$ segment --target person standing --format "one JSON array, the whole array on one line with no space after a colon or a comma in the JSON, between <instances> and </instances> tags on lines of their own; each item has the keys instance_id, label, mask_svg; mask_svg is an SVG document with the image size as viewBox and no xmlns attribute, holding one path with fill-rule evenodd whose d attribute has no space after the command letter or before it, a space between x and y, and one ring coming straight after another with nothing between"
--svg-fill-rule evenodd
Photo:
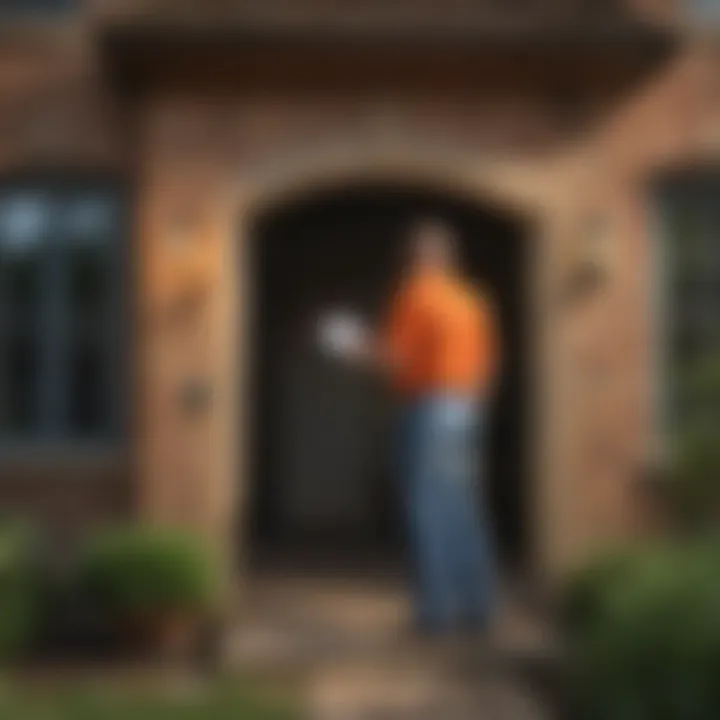
<instances>
[{"instance_id":1,"label":"person standing","mask_svg":"<svg viewBox=\"0 0 720 720\"><path fill-rule=\"evenodd\" d=\"M375 340L364 346L365 358L384 368L399 397L402 468L401 490L414 566L413 570L416 617L420 630L431 633L443 633L460 628L485 629L491 619L495 590L494 561L483 497L483 449L490 400L498 374L500 351L495 314L489 300L461 275L456 236L448 226L436 220L422 220L411 229L407 265L391 303L386 324Z\"/></svg>"}]
</instances>

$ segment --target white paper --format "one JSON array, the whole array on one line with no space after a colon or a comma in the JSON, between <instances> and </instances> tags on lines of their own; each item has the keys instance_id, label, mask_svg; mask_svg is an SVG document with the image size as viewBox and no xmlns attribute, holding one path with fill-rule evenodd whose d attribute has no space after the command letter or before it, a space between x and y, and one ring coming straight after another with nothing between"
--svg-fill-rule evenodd
<instances>
[{"instance_id":1,"label":"white paper","mask_svg":"<svg viewBox=\"0 0 720 720\"><path fill-rule=\"evenodd\" d=\"M318 333L320 346L324 352L332 356L345 357L354 355L361 351L367 339L367 329L362 319L354 313L343 310L335 310L322 314L318 321Z\"/></svg>"}]
</instances>

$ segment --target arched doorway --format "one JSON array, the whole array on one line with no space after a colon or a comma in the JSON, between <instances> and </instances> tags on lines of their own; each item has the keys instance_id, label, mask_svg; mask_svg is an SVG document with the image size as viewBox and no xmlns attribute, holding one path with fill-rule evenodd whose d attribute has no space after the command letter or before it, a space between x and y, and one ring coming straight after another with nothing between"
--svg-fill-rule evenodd
<instances>
[{"instance_id":1,"label":"arched doorway","mask_svg":"<svg viewBox=\"0 0 720 720\"><path fill-rule=\"evenodd\" d=\"M251 559L258 564L290 560L296 563L402 560L402 516L398 503L393 459L392 400L381 379L329 361L318 351L314 333L314 321L323 310L336 305L350 306L376 322L381 318L401 261L401 250L409 224L420 216L440 217L453 224L460 236L466 273L492 293L500 308L505 360L502 384L492 415L492 427L487 449L487 488L498 544L508 562L521 565L526 558L530 539L527 511L530 490L527 463L528 378L526 248L529 231L520 217L443 192L410 186L356 183L295 196L256 215L249 234L253 291L252 306L251 369L253 434L249 504L244 515Z\"/></svg>"}]
</instances>

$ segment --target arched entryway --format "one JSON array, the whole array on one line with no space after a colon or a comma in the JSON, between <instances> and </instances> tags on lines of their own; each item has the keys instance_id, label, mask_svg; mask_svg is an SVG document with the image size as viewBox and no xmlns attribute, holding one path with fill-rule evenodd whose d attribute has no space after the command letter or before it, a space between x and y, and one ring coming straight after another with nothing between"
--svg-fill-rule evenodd
<instances>
[{"instance_id":1,"label":"arched entryway","mask_svg":"<svg viewBox=\"0 0 720 720\"><path fill-rule=\"evenodd\" d=\"M245 469L251 472L242 525L243 543L249 543L251 560L260 565L280 560L301 565L324 560L350 564L359 560L402 562L402 516L397 496L393 458L392 399L382 380L327 360L317 350L313 326L320 312L335 305L350 306L375 321L381 318L401 261L401 249L409 224L420 216L440 217L451 223L461 236L464 267L469 275L493 294L500 309L505 361L502 385L492 416L487 451L487 487L498 543L507 562L521 566L528 556L531 479L527 449L530 393L527 384L530 351L526 324L528 297L526 249L529 231L522 219L491 204L485 205L426 187L362 182L311 191L265 208L254 217L245 239L252 284L250 337L245 337L252 402L247 418L252 424L252 440Z\"/></svg>"}]
</instances>

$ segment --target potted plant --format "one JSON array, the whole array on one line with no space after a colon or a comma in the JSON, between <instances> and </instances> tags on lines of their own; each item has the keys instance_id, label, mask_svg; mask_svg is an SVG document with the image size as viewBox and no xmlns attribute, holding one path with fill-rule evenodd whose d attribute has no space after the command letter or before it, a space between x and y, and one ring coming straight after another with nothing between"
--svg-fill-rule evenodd
<instances>
[{"instance_id":1,"label":"potted plant","mask_svg":"<svg viewBox=\"0 0 720 720\"><path fill-rule=\"evenodd\" d=\"M40 565L35 534L25 525L17 522L2 522L0 526L0 660L6 661L26 652L37 636L40 617Z\"/></svg>"},{"instance_id":2,"label":"potted plant","mask_svg":"<svg viewBox=\"0 0 720 720\"><path fill-rule=\"evenodd\" d=\"M185 658L197 650L203 627L219 600L219 576L211 555L200 539L188 532L152 527L132 526L102 532L90 539L85 548L80 566L81 586L135 650L158 652L167 657Z\"/></svg>"}]
</instances>

